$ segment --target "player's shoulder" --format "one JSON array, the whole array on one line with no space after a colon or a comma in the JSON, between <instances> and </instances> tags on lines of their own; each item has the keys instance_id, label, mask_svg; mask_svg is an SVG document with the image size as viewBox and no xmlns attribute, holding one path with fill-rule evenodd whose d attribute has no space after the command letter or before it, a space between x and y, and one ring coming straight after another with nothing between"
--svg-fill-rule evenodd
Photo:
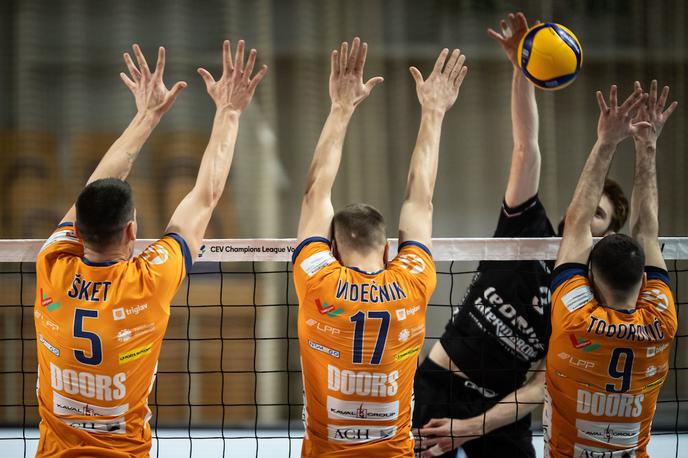
<instances>
[{"instance_id":1,"label":"player's shoulder","mask_svg":"<svg viewBox=\"0 0 688 458\"><path fill-rule=\"evenodd\" d=\"M295 249L292 255L292 262L294 265L295 275L305 274L309 278L321 273L329 266L339 266L339 263L332 253L330 241L326 238L317 236L307 238L300 242Z\"/></svg>"},{"instance_id":2,"label":"player's shoulder","mask_svg":"<svg viewBox=\"0 0 688 458\"><path fill-rule=\"evenodd\" d=\"M435 268L433 257L431 251L425 244L415 241L405 241L399 244L397 255L388 266L388 269L413 274L420 274L429 271L434 272Z\"/></svg>"},{"instance_id":3,"label":"player's shoulder","mask_svg":"<svg viewBox=\"0 0 688 458\"><path fill-rule=\"evenodd\" d=\"M57 226L57 227L44 243L39 251L38 258L39 264L42 259L54 258L58 255L79 256L83 255L83 244L76 231L74 223L70 222L64 222Z\"/></svg>"},{"instance_id":4,"label":"player's shoulder","mask_svg":"<svg viewBox=\"0 0 688 458\"><path fill-rule=\"evenodd\" d=\"M180 234L174 233L168 233L145 248L139 255L134 258L134 265L148 269L178 268L182 264L186 273L190 272L192 265L192 260L189 248L185 240Z\"/></svg>"}]
</instances>

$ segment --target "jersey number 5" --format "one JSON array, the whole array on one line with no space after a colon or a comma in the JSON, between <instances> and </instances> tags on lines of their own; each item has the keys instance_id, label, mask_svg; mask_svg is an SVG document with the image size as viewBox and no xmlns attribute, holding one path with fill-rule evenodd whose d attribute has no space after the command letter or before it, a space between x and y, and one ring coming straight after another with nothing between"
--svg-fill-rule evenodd
<instances>
[{"instance_id":1,"label":"jersey number 5","mask_svg":"<svg viewBox=\"0 0 688 458\"><path fill-rule=\"evenodd\" d=\"M73 335L76 338L80 338L89 340L91 344L91 356L87 356L83 350L74 350L74 355L77 361L83 364L90 365L99 365L102 361L102 345L100 337L95 333L83 330L83 324L84 318L98 318L98 310L90 310L80 309L76 308L75 313Z\"/></svg>"},{"instance_id":2,"label":"jersey number 5","mask_svg":"<svg viewBox=\"0 0 688 458\"><path fill-rule=\"evenodd\" d=\"M390 318L390 313L387 311L369 311L367 314L368 319L379 319L381 321L373 354L369 364L379 365L382 357L386 342L389 328ZM363 339L366 316L364 312L361 311L350 317L350 321L355 323L353 353L353 364L361 364L363 360Z\"/></svg>"}]
</instances>

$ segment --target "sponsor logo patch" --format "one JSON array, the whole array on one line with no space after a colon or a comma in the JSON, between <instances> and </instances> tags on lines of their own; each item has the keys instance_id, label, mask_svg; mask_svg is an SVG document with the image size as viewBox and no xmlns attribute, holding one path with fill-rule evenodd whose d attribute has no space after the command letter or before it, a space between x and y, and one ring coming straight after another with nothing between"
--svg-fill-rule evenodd
<instances>
[{"instance_id":1,"label":"sponsor logo patch","mask_svg":"<svg viewBox=\"0 0 688 458\"><path fill-rule=\"evenodd\" d=\"M42 288L40 289L41 301L41 306L46 308L49 311L53 311L61 306L62 305L58 302L54 302L53 298L49 296L44 292Z\"/></svg>"},{"instance_id":2,"label":"sponsor logo patch","mask_svg":"<svg viewBox=\"0 0 688 458\"><path fill-rule=\"evenodd\" d=\"M311 318L306 321L307 326L313 327L320 332L333 335L339 335L341 331L337 328L331 326L320 322L312 318Z\"/></svg>"},{"instance_id":3,"label":"sponsor logo patch","mask_svg":"<svg viewBox=\"0 0 688 458\"><path fill-rule=\"evenodd\" d=\"M394 360L398 362L403 361L414 355L415 355L420 351L420 347L419 346L415 346L404 350L394 355Z\"/></svg>"},{"instance_id":4,"label":"sponsor logo patch","mask_svg":"<svg viewBox=\"0 0 688 458\"><path fill-rule=\"evenodd\" d=\"M135 316L144 311L148 309L148 304L140 304L126 308L122 307L113 309L113 316L114 320L123 320L130 316Z\"/></svg>"},{"instance_id":5,"label":"sponsor logo patch","mask_svg":"<svg viewBox=\"0 0 688 458\"><path fill-rule=\"evenodd\" d=\"M411 253L406 253L399 256L399 260L402 266L413 274L417 274L421 273L425 270L426 266L425 261L419 256L415 254Z\"/></svg>"},{"instance_id":6,"label":"sponsor logo patch","mask_svg":"<svg viewBox=\"0 0 688 458\"><path fill-rule=\"evenodd\" d=\"M328 425L328 439L332 441L355 443L362 443L391 438L396 434L396 426L379 427L364 425L347 426L341 425Z\"/></svg>"},{"instance_id":7,"label":"sponsor logo patch","mask_svg":"<svg viewBox=\"0 0 688 458\"><path fill-rule=\"evenodd\" d=\"M668 348L670 344L669 343L665 343L665 344L657 346L648 347L647 350L646 356L649 358L653 357L661 353Z\"/></svg>"},{"instance_id":8,"label":"sponsor logo patch","mask_svg":"<svg viewBox=\"0 0 688 458\"><path fill-rule=\"evenodd\" d=\"M155 265L160 265L164 264L168 261L169 257L169 253L166 248L160 245L155 244L148 247L141 255L142 258L149 263Z\"/></svg>"},{"instance_id":9,"label":"sponsor logo patch","mask_svg":"<svg viewBox=\"0 0 688 458\"><path fill-rule=\"evenodd\" d=\"M664 382L664 378L661 378L648 384L642 387L641 392L644 393L651 391L656 388L661 386Z\"/></svg>"},{"instance_id":10,"label":"sponsor logo patch","mask_svg":"<svg viewBox=\"0 0 688 458\"><path fill-rule=\"evenodd\" d=\"M39 335L39 339L42 344L52 353L59 358L60 354L60 350L51 344L41 335Z\"/></svg>"},{"instance_id":11,"label":"sponsor logo patch","mask_svg":"<svg viewBox=\"0 0 688 458\"><path fill-rule=\"evenodd\" d=\"M341 307L335 310L335 306L320 302L320 299L315 299L315 303L318 310L321 315L326 315L333 318L343 313L344 309Z\"/></svg>"},{"instance_id":12,"label":"sponsor logo patch","mask_svg":"<svg viewBox=\"0 0 688 458\"><path fill-rule=\"evenodd\" d=\"M133 361L149 354L152 348L152 343L150 343L127 352L120 353L118 358L119 360L119 365L124 364Z\"/></svg>"},{"instance_id":13,"label":"sponsor logo patch","mask_svg":"<svg viewBox=\"0 0 688 458\"><path fill-rule=\"evenodd\" d=\"M112 407L105 407L82 402L63 396L57 392L53 392L53 413L58 416L72 415L87 416L108 416L112 417L125 415L129 411L128 404Z\"/></svg>"},{"instance_id":14,"label":"sponsor logo patch","mask_svg":"<svg viewBox=\"0 0 688 458\"><path fill-rule=\"evenodd\" d=\"M588 339L577 337L573 334L569 335L572 344L574 348L583 350L583 352L590 352L600 348L600 343L595 343Z\"/></svg>"},{"instance_id":15,"label":"sponsor logo patch","mask_svg":"<svg viewBox=\"0 0 688 458\"><path fill-rule=\"evenodd\" d=\"M336 350L330 348L318 343L308 340L308 343L310 347L316 350L330 355L334 357L335 358L339 358L340 356L340 352Z\"/></svg>"},{"instance_id":16,"label":"sponsor logo patch","mask_svg":"<svg viewBox=\"0 0 688 458\"><path fill-rule=\"evenodd\" d=\"M562 301L565 306L569 312L573 312L578 309L582 307L595 297L591 290L589 286L584 285L574 289L566 294L562 297Z\"/></svg>"},{"instance_id":17,"label":"sponsor logo patch","mask_svg":"<svg viewBox=\"0 0 688 458\"><path fill-rule=\"evenodd\" d=\"M573 457L576 458L636 458L636 450L632 449L612 451L607 449L601 448L591 447L587 445L577 444L574 445L574 452Z\"/></svg>"},{"instance_id":18,"label":"sponsor logo patch","mask_svg":"<svg viewBox=\"0 0 688 458\"><path fill-rule=\"evenodd\" d=\"M406 319L406 310L402 308L403 309L397 309L396 312L397 319L398 321L402 321Z\"/></svg>"},{"instance_id":19,"label":"sponsor logo patch","mask_svg":"<svg viewBox=\"0 0 688 458\"><path fill-rule=\"evenodd\" d=\"M358 401L346 401L328 395L327 400L328 418L332 419L355 420L384 421L395 420L398 418L399 402L397 401L386 403L362 402Z\"/></svg>"},{"instance_id":20,"label":"sponsor logo patch","mask_svg":"<svg viewBox=\"0 0 688 458\"><path fill-rule=\"evenodd\" d=\"M300 263L300 268L310 277L311 277L328 265L336 261L333 255L328 251L320 251L310 256Z\"/></svg>"},{"instance_id":21,"label":"sponsor logo patch","mask_svg":"<svg viewBox=\"0 0 688 458\"><path fill-rule=\"evenodd\" d=\"M597 422L580 419L576 420L577 435L579 438L611 445L618 447L632 447L638 444L640 429L640 423L619 423Z\"/></svg>"}]
</instances>

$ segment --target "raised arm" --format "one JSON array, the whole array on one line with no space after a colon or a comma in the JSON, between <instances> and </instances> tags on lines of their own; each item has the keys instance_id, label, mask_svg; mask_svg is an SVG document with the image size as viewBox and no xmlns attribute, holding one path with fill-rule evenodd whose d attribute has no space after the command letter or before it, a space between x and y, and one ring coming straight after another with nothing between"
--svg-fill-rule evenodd
<instances>
[{"instance_id":1,"label":"raised arm","mask_svg":"<svg viewBox=\"0 0 688 458\"><path fill-rule=\"evenodd\" d=\"M357 105L367 97L375 86L383 81L382 77L374 77L363 84L363 73L367 52L367 43L361 43L358 37L353 40L350 53L347 42L342 43L339 51L335 50L331 52L331 71L329 83L329 92L331 100L331 108L317 144L306 180L306 189L303 197L297 235L298 242L313 236L329 237L330 227L334 212L331 200L331 191L339 168L345 136L350 119Z\"/></svg>"},{"instance_id":2,"label":"raised arm","mask_svg":"<svg viewBox=\"0 0 688 458\"><path fill-rule=\"evenodd\" d=\"M178 82L174 84L171 90L167 89L163 81L165 62L165 49L160 46L155 70L152 74L138 44L133 44L133 50L139 66L137 67L128 53L124 53L124 59L130 74L129 78L124 72L119 74L124 83L134 95L137 108L136 115L122 134L107 151L88 180L87 184L99 179L112 177L122 179L126 179L142 147L163 116L169 109L174 102L179 92L187 86L187 82ZM76 210L74 204L61 221L74 222L76 215Z\"/></svg>"},{"instance_id":3,"label":"raised arm","mask_svg":"<svg viewBox=\"0 0 688 458\"><path fill-rule=\"evenodd\" d=\"M506 20L500 21L501 34L490 28L487 34L500 44L513 67L511 102L511 107L513 146L510 172L505 197L506 204L510 207L516 207L535 195L538 191L540 174L541 156L538 142L539 122L534 86L527 80L520 69L517 59L517 53L519 42L528 29L527 20L523 13L509 14Z\"/></svg>"},{"instance_id":4,"label":"raised arm","mask_svg":"<svg viewBox=\"0 0 688 458\"><path fill-rule=\"evenodd\" d=\"M635 145L635 172L631 203L631 211L630 220L631 236L638 241L643 248L646 258L646 265L666 269L666 265L662 255L658 239L658 199L656 169L656 146L658 138L666 121L674 111L678 103L674 101L665 109L670 87L665 85L658 101L657 96L657 80L652 80L647 103L642 103L634 120L648 122L650 126L637 129L633 137Z\"/></svg>"},{"instance_id":5,"label":"raised arm","mask_svg":"<svg viewBox=\"0 0 688 458\"><path fill-rule=\"evenodd\" d=\"M240 116L250 102L257 86L267 72L267 66L263 65L253 78L251 77L257 54L255 49L251 50L244 67L244 41L239 41L234 62L231 60L229 40L223 43L223 74L217 82L207 70L199 67L198 72L205 82L208 93L217 106L210 139L202 158L195 186L177 207L167 227L167 232L174 232L180 234L188 244L192 258L195 259L213 212L223 192L232 161L238 130Z\"/></svg>"},{"instance_id":6,"label":"raised arm","mask_svg":"<svg viewBox=\"0 0 688 458\"><path fill-rule=\"evenodd\" d=\"M600 114L598 124L598 138L586 162L580 177L571 202L566 213L564 232L556 263L558 265L571 262L586 264L592 247L592 236L590 225L603 191L604 180L608 172L618 144L624 139L634 134L640 127L650 125L642 120L636 123L632 119L632 115L644 99L639 83L636 82L634 91L621 106L617 106L617 88L614 84L610 90L610 106L607 105L601 92L596 93Z\"/></svg>"},{"instance_id":7,"label":"raised arm","mask_svg":"<svg viewBox=\"0 0 688 458\"><path fill-rule=\"evenodd\" d=\"M431 247L433 206L432 202L437 172L441 128L445 113L455 102L468 69L464 64L465 56L461 54L459 49L454 49L450 56L446 47L440 54L428 79L424 80L419 70L415 67L410 67L410 71L415 81L417 94L421 105L421 121L416 143L411 159L407 181L405 197L401 210L399 228L399 242L414 240Z\"/></svg>"},{"instance_id":8,"label":"raised arm","mask_svg":"<svg viewBox=\"0 0 688 458\"><path fill-rule=\"evenodd\" d=\"M487 434L509 424L514 423L530 413L544 402L545 361L543 358L529 378L520 388L506 396L483 414L465 419L440 418L431 420L418 431L422 439L417 443L422 451L419 458L428 458L440 455L457 448L467 441Z\"/></svg>"}]
</instances>

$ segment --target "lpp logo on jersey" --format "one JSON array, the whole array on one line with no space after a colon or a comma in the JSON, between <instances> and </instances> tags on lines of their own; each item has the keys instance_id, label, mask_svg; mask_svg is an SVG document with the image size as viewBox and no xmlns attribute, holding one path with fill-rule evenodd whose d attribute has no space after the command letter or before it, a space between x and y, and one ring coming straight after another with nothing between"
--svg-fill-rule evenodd
<instances>
[{"instance_id":1,"label":"lpp logo on jersey","mask_svg":"<svg viewBox=\"0 0 688 458\"><path fill-rule=\"evenodd\" d=\"M341 307L335 310L335 305L330 305L326 303L323 304L319 299L315 299L315 303L317 307L320 314L329 316L330 317L335 317L343 313L344 309Z\"/></svg>"},{"instance_id":2,"label":"lpp logo on jersey","mask_svg":"<svg viewBox=\"0 0 688 458\"><path fill-rule=\"evenodd\" d=\"M399 260L402 266L413 274L417 274L421 273L425 270L426 266L425 261L419 256L415 254L410 253L406 253L399 256Z\"/></svg>"},{"instance_id":3,"label":"lpp logo on jersey","mask_svg":"<svg viewBox=\"0 0 688 458\"><path fill-rule=\"evenodd\" d=\"M582 349L585 353L590 352L600 348L600 344L591 342L591 340L577 337L573 334L569 335L572 345L577 349Z\"/></svg>"},{"instance_id":4,"label":"lpp logo on jersey","mask_svg":"<svg viewBox=\"0 0 688 458\"><path fill-rule=\"evenodd\" d=\"M159 245L151 245L144 251L142 255L143 259L151 264L156 265L161 265L165 263L169 258L169 253L166 248Z\"/></svg>"}]
</instances>

